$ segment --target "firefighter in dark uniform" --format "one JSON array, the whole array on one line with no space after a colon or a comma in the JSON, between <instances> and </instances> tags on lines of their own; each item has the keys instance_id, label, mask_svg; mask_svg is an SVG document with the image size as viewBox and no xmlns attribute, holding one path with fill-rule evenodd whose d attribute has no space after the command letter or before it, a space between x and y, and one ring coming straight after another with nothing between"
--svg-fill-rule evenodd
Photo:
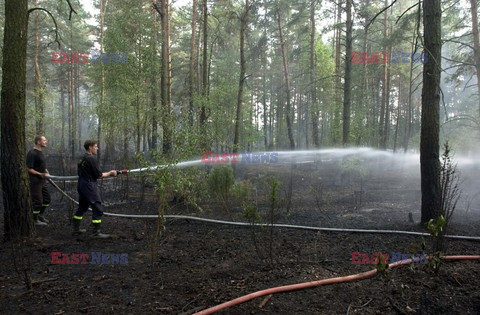
<instances>
[{"instance_id":1,"label":"firefighter in dark uniform","mask_svg":"<svg viewBox=\"0 0 480 315\"><path fill-rule=\"evenodd\" d=\"M85 212L91 207L93 212L92 217L92 223L94 231L93 237L98 238L107 238L111 236L101 233L101 220L103 213L103 208L101 204L101 199L98 192L97 183L97 179L114 176L118 174L114 169L109 172L102 172L99 167L95 155L97 154L98 148L97 141L91 140L87 140L84 145L86 152L82 159L78 164L78 176L79 176L77 188L79 195L79 206L73 218L73 235L78 235L87 232L83 229L80 229L80 224Z\"/></svg>"},{"instance_id":2,"label":"firefighter in dark uniform","mask_svg":"<svg viewBox=\"0 0 480 315\"><path fill-rule=\"evenodd\" d=\"M49 173L46 167L46 161L42 151L46 147L48 143L47 139L41 135L37 135L34 140L35 144L34 148L30 150L27 154L26 162L29 175L30 189L31 193L32 207L34 222L35 226L45 226L48 224L48 220L43 216L51 200L50 195L47 189L46 184L45 175Z\"/></svg>"}]
</instances>

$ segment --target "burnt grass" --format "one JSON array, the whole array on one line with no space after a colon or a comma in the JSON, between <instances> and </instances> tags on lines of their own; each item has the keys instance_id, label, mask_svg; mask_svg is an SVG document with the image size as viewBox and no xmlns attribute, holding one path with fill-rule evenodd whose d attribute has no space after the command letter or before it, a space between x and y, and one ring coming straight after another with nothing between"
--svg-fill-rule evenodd
<instances>
[{"instance_id":1,"label":"burnt grass","mask_svg":"<svg viewBox=\"0 0 480 315\"><path fill-rule=\"evenodd\" d=\"M73 237L69 222L74 206L50 186L54 201L46 216L51 224L36 229L36 237L20 245L5 243L0 247L0 309L3 314L29 313L44 314L98 313L102 314L129 313L189 314L256 291L278 286L356 274L373 269L373 265L351 264L351 252L374 253L428 253L431 243L429 237L400 235L326 232L281 228L244 227L215 224L189 220L169 219L164 222L153 219L130 219L105 216L103 231L114 235L110 240L96 240L87 236ZM254 186L259 210L264 222L292 224L328 227L424 231L419 225L420 209L419 179L400 168L393 168L387 173L374 172L374 168L361 180L325 163L308 164L243 167L236 170L236 180L249 180ZM436 274L430 265L413 265L396 268L366 280L324 286L261 297L219 312L227 314L480 314L480 264L479 260L443 262ZM129 176L103 182L102 189L107 212L130 214L156 214L159 207L158 195L153 188L153 184L144 178ZM245 222L240 202L233 200L227 208L216 199L205 195L197 201L202 210L194 209L170 192L166 214L179 214ZM460 203L449 230L451 234L480 236L479 210L464 209ZM448 239L445 244L445 255L479 255L479 242ZM282 182L278 195L278 205L271 216L265 185L260 184L263 174L271 174ZM89 254L88 264L52 264L52 252ZM91 252L128 255L128 264L92 264ZM63 187L76 199L75 183L66 183ZM26 274L32 280L32 289L28 290L25 283ZM289 210L288 200L290 180L292 185ZM83 222L84 228L91 218L88 214ZM3 235L3 215L0 230ZM409 220L410 212L415 222Z\"/></svg>"}]
</instances>

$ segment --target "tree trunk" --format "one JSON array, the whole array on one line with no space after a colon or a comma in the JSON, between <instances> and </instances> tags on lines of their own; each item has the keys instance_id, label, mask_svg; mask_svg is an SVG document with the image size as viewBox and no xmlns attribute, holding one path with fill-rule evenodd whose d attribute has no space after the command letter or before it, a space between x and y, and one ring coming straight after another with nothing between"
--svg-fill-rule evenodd
<instances>
[{"instance_id":1,"label":"tree trunk","mask_svg":"<svg viewBox=\"0 0 480 315\"><path fill-rule=\"evenodd\" d=\"M191 25L192 31L190 47L189 73L189 121L191 128L194 124L194 105L195 83L195 56L196 52L195 51L196 41L195 37L196 33L197 7L197 0L193 0L192 17L192 21Z\"/></svg>"},{"instance_id":2,"label":"tree trunk","mask_svg":"<svg viewBox=\"0 0 480 315\"><path fill-rule=\"evenodd\" d=\"M263 129L264 143L265 151L267 151L269 146L268 132L267 125L268 118L267 107L267 81L266 77L267 73L267 43L262 49L262 94L263 116ZM264 31L263 36L266 36L267 33L266 26L264 26ZM266 10L264 16L264 25L266 25ZM272 104L269 105L272 107Z\"/></svg>"},{"instance_id":3,"label":"tree trunk","mask_svg":"<svg viewBox=\"0 0 480 315\"><path fill-rule=\"evenodd\" d=\"M202 70L202 64L200 61L200 54L202 45L203 35L202 37L203 25L203 18L199 19L198 36L197 35L196 46L196 77L197 79L195 83L196 91L199 93L203 93L202 88L202 77L203 79ZM196 113L194 113L195 118L196 117Z\"/></svg>"},{"instance_id":4,"label":"tree trunk","mask_svg":"<svg viewBox=\"0 0 480 315\"><path fill-rule=\"evenodd\" d=\"M334 109L332 115L332 125L331 129L332 135L332 141L335 145L339 140L338 138L340 126L340 108L341 98L340 94L341 86L341 32L342 34L341 19L342 15L341 13L342 1L340 0L337 5L336 27L335 46L335 90L334 94L335 96L334 104Z\"/></svg>"},{"instance_id":5,"label":"tree trunk","mask_svg":"<svg viewBox=\"0 0 480 315\"><path fill-rule=\"evenodd\" d=\"M39 18L38 16L39 12L38 10L34 12L35 16L34 20L35 38L34 61L35 80L34 93L35 100L36 122L36 135L42 135L45 133L44 120L44 90L42 84L42 77L40 69L38 60L39 50ZM38 0L35 1L34 7L38 7Z\"/></svg>"},{"instance_id":6,"label":"tree trunk","mask_svg":"<svg viewBox=\"0 0 480 315\"><path fill-rule=\"evenodd\" d=\"M363 63L361 93L360 106L364 111L364 118L366 122L365 126L366 130L366 138L373 138L371 134L369 136L370 126L372 122L371 115L371 110L372 106L370 106L369 99L369 86L368 81L369 83L368 70L368 63ZM362 47L364 52L370 55L371 48L368 42L368 28L365 28L364 33L364 37ZM367 13L364 20L364 24L367 25L371 18ZM366 0L365 3L364 8L368 8L370 5L370 0Z\"/></svg>"},{"instance_id":7,"label":"tree trunk","mask_svg":"<svg viewBox=\"0 0 480 315\"><path fill-rule=\"evenodd\" d=\"M242 112L243 90L245 81L246 65L244 50L245 48L245 35L248 21L249 0L245 0L245 4L244 11L240 19L240 64L239 87L237 97L237 104L234 135L233 152L238 154L239 147L240 131L240 127L242 120Z\"/></svg>"},{"instance_id":8,"label":"tree trunk","mask_svg":"<svg viewBox=\"0 0 480 315\"><path fill-rule=\"evenodd\" d=\"M311 0L310 5L310 98L311 104L310 106L312 114L311 116L312 122L312 137L315 148L319 148L320 144L319 139L319 110L317 102L316 84L316 73L315 50L315 8L316 0ZM307 143L307 150L308 148L308 130L307 133L306 139Z\"/></svg>"},{"instance_id":9,"label":"tree trunk","mask_svg":"<svg viewBox=\"0 0 480 315\"><path fill-rule=\"evenodd\" d=\"M206 119L206 108L204 102L206 102L208 85L208 30L207 32L208 26L208 11L207 0L203 0L203 41L202 46L203 50L202 75L202 93L203 99L201 108L200 119L200 125L203 129L205 127Z\"/></svg>"},{"instance_id":10,"label":"tree trunk","mask_svg":"<svg viewBox=\"0 0 480 315\"><path fill-rule=\"evenodd\" d=\"M100 147L97 152L97 161L101 161L101 137L102 133L103 113L104 104L105 86L105 77L104 66L103 62L100 63L101 71L101 79L100 98L100 102L98 105L97 113L98 119L98 132L97 136ZM103 53L104 43L104 25L106 9L108 2L108 0L100 0L100 53ZM104 2L105 1L105 5Z\"/></svg>"},{"instance_id":11,"label":"tree trunk","mask_svg":"<svg viewBox=\"0 0 480 315\"><path fill-rule=\"evenodd\" d=\"M65 122L66 118L65 107L65 80L60 80L61 89L60 92L61 116L61 147L62 155L65 151ZM64 77L64 73L61 69L60 71L61 77Z\"/></svg>"},{"instance_id":12,"label":"tree trunk","mask_svg":"<svg viewBox=\"0 0 480 315\"><path fill-rule=\"evenodd\" d=\"M150 94L151 98L150 103L152 129L151 142L150 146L152 150L156 150L157 146L158 138L158 123L157 119L158 115L157 100L157 66L156 68L157 62L156 63L157 55L157 30L158 28L156 15L155 10L152 10L152 39L151 43L152 51L152 66L153 68L151 72L151 85ZM156 2L156 0L152 0L154 5Z\"/></svg>"},{"instance_id":13,"label":"tree trunk","mask_svg":"<svg viewBox=\"0 0 480 315\"><path fill-rule=\"evenodd\" d=\"M387 95L389 92L387 87L388 73L388 63L383 63L382 86L382 93L380 113L380 122L378 127L380 136L379 143L379 148L386 149L384 141L385 137L385 114L388 101L387 100ZM388 10L385 10L384 15L384 20L383 39L385 44L383 46L385 53L388 49L388 45L386 44L388 35ZM384 4L386 8L388 5L388 0L385 0Z\"/></svg>"},{"instance_id":14,"label":"tree trunk","mask_svg":"<svg viewBox=\"0 0 480 315\"><path fill-rule=\"evenodd\" d=\"M82 124L80 102L80 68L78 63L74 64L75 80L74 91L75 89L75 100L74 100L76 112L75 111L76 123L76 136L75 136L77 143L77 148L82 148L81 137L82 139Z\"/></svg>"},{"instance_id":15,"label":"tree trunk","mask_svg":"<svg viewBox=\"0 0 480 315\"><path fill-rule=\"evenodd\" d=\"M409 77L409 90L408 94L407 113L407 118L405 130L404 141L404 152L406 153L408 149L408 144L411 136L412 122L412 104L413 82L413 69L414 65L412 61L410 64ZM416 30L414 30L414 32L412 40L412 52L415 46Z\"/></svg>"},{"instance_id":16,"label":"tree trunk","mask_svg":"<svg viewBox=\"0 0 480 315\"><path fill-rule=\"evenodd\" d=\"M69 135L69 142L71 153L71 159L74 160L75 158L75 145L76 125L75 112L74 95L75 91L74 86L74 74L73 63L67 63L68 69L68 92L69 112L70 116L69 127L70 134ZM73 23L74 22L70 21L70 57L73 50Z\"/></svg>"},{"instance_id":17,"label":"tree trunk","mask_svg":"<svg viewBox=\"0 0 480 315\"><path fill-rule=\"evenodd\" d=\"M286 114L287 132L290 144L290 149L293 150L295 149L295 143L293 135L291 120L290 116L291 114L291 99L290 86L288 64L282 27L280 13L278 7L276 10L280 39L281 49L283 64L285 81L286 99L287 106L286 109Z\"/></svg>"},{"instance_id":18,"label":"tree trunk","mask_svg":"<svg viewBox=\"0 0 480 315\"><path fill-rule=\"evenodd\" d=\"M135 103L136 105L136 145L135 149L136 149L135 153L140 153L141 135L142 134L141 131L142 123L141 116L140 111L141 113L140 105L140 101L138 92L137 90Z\"/></svg>"},{"instance_id":19,"label":"tree trunk","mask_svg":"<svg viewBox=\"0 0 480 315\"><path fill-rule=\"evenodd\" d=\"M441 63L441 2L437 0L424 0L423 5L424 37L424 44L425 50L429 53L428 58L428 62L424 64L423 75L422 104L421 132L420 151L421 176L422 204L421 215L421 222L425 223L439 215L441 194L440 183L439 138L439 105L440 97Z\"/></svg>"},{"instance_id":20,"label":"tree trunk","mask_svg":"<svg viewBox=\"0 0 480 315\"><path fill-rule=\"evenodd\" d=\"M344 87L343 117L343 145L346 146L350 143L350 122L351 100L351 70L352 64L351 60L352 48L353 23L352 18L352 0L346 0L346 51L345 64Z\"/></svg>"},{"instance_id":21,"label":"tree trunk","mask_svg":"<svg viewBox=\"0 0 480 315\"><path fill-rule=\"evenodd\" d=\"M170 73L169 60L169 42L168 25L169 21L168 14L168 0L161 0L161 17L162 39L161 55L162 55L161 84L161 97L163 112L162 118L163 130L163 140L162 145L164 154L169 154L172 148L172 135L171 130L172 122L170 121L171 111L169 99L169 77Z\"/></svg>"},{"instance_id":22,"label":"tree trunk","mask_svg":"<svg viewBox=\"0 0 480 315\"><path fill-rule=\"evenodd\" d=\"M273 84L274 86L274 81L273 77L270 77L270 96L269 117L269 145L269 149L274 147L274 131L275 133L274 126L275 108L272 103L273 103L274 97L274 91Z\"/></svg>"},{"instance_id":23,"label":"tree trunk","mask_svg":"<svg viewBox=\"0 0 480 315\"><path fill-rule=\"evenodd\" d=\"M476 71L477 79L477 86L479 109L478 107L480 117L480 43L479 32L478 17L478 13L477 0L470 0L471 7L472 21L472 31L474 47L474 55Z\"/></svg>"},{"instance_id":24,"label":"tree trunk","mask_svg":"<svg viewBox=\"0 0 480 315\"><path fill-rule=\"evenodd\" d=\"M28 30L27 0L5 0L5 21L3 51L2 82L0 120L1 139L0 144L0 158L1 180L3 195L4 221L4 240L11 240L21 236L30 237L33 233L33 222L31 212L31 203L25 158L26 145L25 140L25 99L26 77L27 34Z\"/></svg>"},{"instance_id":25,"label":"tree trunk","mask_svg":"<svg viewBox=\"0 0 480 315\"><path fill-rule=\"evenodd\" d=\"M400 127L400 121L402 102L403 93L402 92L402 83L401 76L399 76L398 79L398 100L397 115L396 119L394 137L393 152L396 152L398 135L399 125Z\"/></svg>"},{"instance_id":26,"label":"tree trunk","mask_svg":"<svg viewBox=\"0 0 480 315\"><path fill-rule=\"evenodd\" d=\"M267 98L266 77L266 71L265 69L263 73L262 84L262 95L263 115L263 126L264 146L265 150L268 150L268 125L267 123L268 119ZM267 58L263 57L264 62L263 60L264 67L266 67L266 59ZM265 51L263 54L265 55Z\"/></svg>"},{"instance_id":27,"label":"tree trunk","mask_svg":"<svg viewBox=\"0 0 480 315\"><path fill-rule=\"evenodd\" d=\"M385 120L383 128L383 135L381 147L385 150L387 149L389 132L390 126L390 97L391 75L391 63L387 63L386 66L386 84L384 92L385 94ZM391 55L391 48L389 45L388 50L389 55Z\"/></svg>"}]
</instances>

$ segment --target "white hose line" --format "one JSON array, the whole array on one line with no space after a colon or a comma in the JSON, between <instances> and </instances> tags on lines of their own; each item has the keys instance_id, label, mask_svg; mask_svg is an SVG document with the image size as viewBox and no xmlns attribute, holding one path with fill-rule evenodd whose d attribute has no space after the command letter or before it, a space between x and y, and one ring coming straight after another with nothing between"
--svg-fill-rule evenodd
<instances>
[{"instance_id":1,"label":"white hose line","mask_svg":"<svg viewBox=\"0 0 480 315\"><path fill-rule=\"evenodd\" d=\"M267 227L288 228L308 230L321 231L341 232L360 233L373 233L394 234L398 234L418 236L430 236L430 233L414 232L407 231L385 230L353 229L329 228L283 224L253 224L242 222L236 222L204 218L184 215L164 215L160 217L171 219L178 219L191 220L219 224L239 226L254 226ZM133 215L110 213L104 212L104 214L108 216L130 218L142 218L155 219L159 217L159 215ZM480 237L451 235L445 235L446 238L469 240L476 240L480 241Z\"/></svg>"},{"instance_id":2,"label":"white hose line","mask_svg":"<svg viewBox=\"0 0 480 315\"><path fill-rule=\"evenodd\" d=\"M181 162L180 163L169 165L160 165L141 168L133 169L128 170L128 173L139 173L149 171L154 171L172 166L179 168L182 168L191 166L196 165L200 165L202 164L202 160L195 160L191 161ZM47 174L44 176L48 179L64 181L73 180L78 180L78 176L58 176Z\"/></svg>"},{"instance_id":3,"label":"white hose line","mask_svg":"<svg viewBox=\"0 0 480 315\"><path fill-rule=\"evenodd\" d=\"M205 160L201 159L181 162L174 164L165 164L146 167L134 169L127 170L127 174L130 173L140 173L150 171L155 171L160 169L164 169L169 167L182 168L198 165L212 165L210 166L219 165L225 165L238 164L253 163L247 159L244 161L241 154L236 158L238 159L234 164L230 158L227 162L209 162ZM78 176L58 176L47 174L44 177L54 180L68 181L69 180L78 180ZM275 164L297 164L314 163L314 161L295 161L287 161L272 163ZM292 154L289 150L286 152L276 152L281 155L288 156ZM298 153L307 152L309 151L296 151ZM256 153L272 153L270 152L253 152ZM261 162L257 162L257 164ZM263 162L260 164L264 164Z\"/></svg>"},{"instance_id":4,"label":"white hose line","mask_svg":"<svg viewBox=\"0 0 480 315\"><path fill-rule=\"evenodd\" d=\"M287 228L320 231L340 232L361 233L372 233L393 234L397 234L419 236L431 236L427 233L406 231L386 230L356 229L329 228L308 226L282 224L273 224L257 223L253 224L242 222L236 222L204 218L184 215L164 215L160 217L168 219L178 219L191 220L211 223L238 226L253 226L268 227ZM145 214L135 215L104 212L104 215L108 216L126 218L136 218L157 219L160 215L149 215ZM445 235L446 238L465 240L473 240L480 241L480 237L470 236ZM78 205L78 202L71 197L50 179L47 179L50 183L66 197L73 202Z\"/></svg>"},{"instance_id":5,"label":"white hose line","mask_svg":"<svg viewBox=\"0 0 480 315\"><path fill-rule=\"evenodd\" d=\"M45 178L54 180L69 181L74 181L78 180L78 176L57 176L46 174L45 173Z\"/></svg>"}]
</instances>

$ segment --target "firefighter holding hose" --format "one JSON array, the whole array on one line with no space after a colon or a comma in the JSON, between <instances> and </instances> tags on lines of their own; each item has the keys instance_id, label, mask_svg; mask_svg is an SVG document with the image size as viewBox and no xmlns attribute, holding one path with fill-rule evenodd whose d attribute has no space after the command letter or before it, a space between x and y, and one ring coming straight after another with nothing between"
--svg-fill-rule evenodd
<instances>
[{"instance_id":1,"label":"firefighter holding hose","mask_svg":"<svg viewBox=\"0 0 480 315\"><path fill-rule=\"evenodd\" d=\"M49 173L46 166L46 160L42 151L47 146L48 142L45 136L41 135L37 135L34 140L35 146L27 154L26 161L29 177L34 223L37 226L45 226L48 224L48 220L43 215L50 203L51 198L46 186L45 175Z\"/></svg>"},{"instance_id":2,"label":"firefighter holding hose","mask_svg":"<svg viewBox=\"0 0 480 315\"><path fill-rule=\"evenodd\" d=\"M84 214L90 206L92 209L92 213L93 237L102 239L111 237L110 235L101 233L101 226L103 211L103 207L101 203L101 199L98 192L97 179L117 176L117 170L112 170L108 172L102 172L95 157L98 150L98 142L94 140L86 140L84 146L86 152L82 159L78 164L78 176L79 176L77 188L79 195L79 206L73 218L73 235L79 235L87 231L79 228Z\"/></svg>"}]
</instances>

